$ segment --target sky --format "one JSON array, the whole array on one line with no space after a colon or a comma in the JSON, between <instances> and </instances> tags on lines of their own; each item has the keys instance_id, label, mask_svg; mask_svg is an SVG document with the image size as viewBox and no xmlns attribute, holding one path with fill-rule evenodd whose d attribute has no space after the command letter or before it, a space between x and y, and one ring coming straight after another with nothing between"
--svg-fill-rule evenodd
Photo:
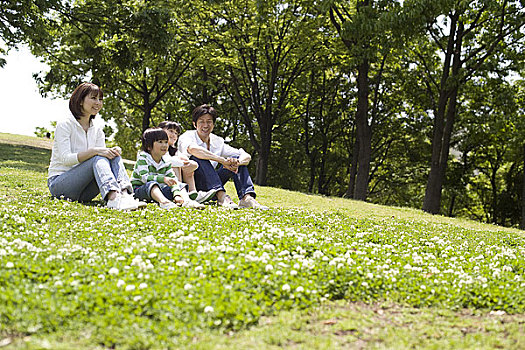
<instances>
[{"instance_id":1,"label":"sky","mask_svg":"<svg viewBox=\"0 0 525 350\"><path fill-rule=\"evenodd\" d=\"M40 60L32 55L27 48L22 48L18 50L11 50L6 58L7 64L2 68L0 68L0 113L1 119L0 132L34 136L35 127L44 127L51 130L51 121L56 121L64 119L69 113L68 104L68 100L45 98L41 97L38 91L37 85L31 74L47 70L47 66L39 61Z\"/></svg>"}]
</instances>

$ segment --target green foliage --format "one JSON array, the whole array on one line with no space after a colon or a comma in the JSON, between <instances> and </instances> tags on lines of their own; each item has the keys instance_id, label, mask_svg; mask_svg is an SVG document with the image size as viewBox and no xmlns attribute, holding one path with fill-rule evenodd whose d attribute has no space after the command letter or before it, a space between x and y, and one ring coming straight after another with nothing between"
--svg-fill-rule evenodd
<instances>
[{"instance_id":1,"label":"green foliage","mask_svg":"<svg viewBox=\"0 0 525 350\"><path fill-rule=\"evenodd\" d=\"M44 127L36 127L34 132L35 136L43 138L45 137L46 138L54 139L54 130L56 127L57 122L56 121L52 121L50 124L52 129L48 129Z\"/></svg>"},{"instance_id":2,"label":"green foliage","mask_svg":"<svg viewBox=\"0 0 525 350\"><path fill-rule=\"evenodd\" d=\"M336 210L294 208L285 203L268 211L225 211L212 207L202 211L185 210L163 211L153 204L139 212L123 213L107 209L97 202L86 205L50 198L45 185L45 166L48 162L49 150L33 158L34 151L10 145L0 144L3 148L0 163L1 176L0 232L0 333L38 336L56 333L73 334L82 328L90 342L109 347L167 348L190 344L194 336L208 330L231 331L255 325L262 316L295 309L308 309L330 300L372 301L385 300L416 307L435 306L455 309L468 308L523 313L525 309L524 283L523 279L525 238L514 231L483 228L468 228L462 225L411 218L405 215L359 218L343 207ZM307 202L309 197L295 192L291 198L301 197L298 203ZM272 189L260 188L261 198L266 198L263 193Z\"/></svg>"}]
</instances>

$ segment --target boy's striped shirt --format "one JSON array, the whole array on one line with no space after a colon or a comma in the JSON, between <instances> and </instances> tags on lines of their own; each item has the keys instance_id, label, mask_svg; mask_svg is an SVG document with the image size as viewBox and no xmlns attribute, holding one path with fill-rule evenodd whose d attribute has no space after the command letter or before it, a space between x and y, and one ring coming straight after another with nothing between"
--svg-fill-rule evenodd
<instances>
[{"instance_id":1,"label":"boy's striped shirt","mask_svg":"<svg viewBox=\"0 0 525 350\"><path fill-rule=\"evenodd\" d=\"M155 162L155 161L149 153L141 151L138 156L132 173L131 182L134 188L138 187L150 181L155 181L159 183L164 183L164 178L167 177L176 178L175 174L171 168L171 164L166 162L162 158L159 163Z\"/></svg>"}]
</instances>

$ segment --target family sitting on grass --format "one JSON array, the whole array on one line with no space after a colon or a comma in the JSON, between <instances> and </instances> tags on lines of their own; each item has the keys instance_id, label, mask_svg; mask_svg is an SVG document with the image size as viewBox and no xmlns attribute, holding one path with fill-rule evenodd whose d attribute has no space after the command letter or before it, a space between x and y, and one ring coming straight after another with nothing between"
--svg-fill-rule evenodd
<instances>
[{"instance_id":1,"label":"family sitting on grass","mask_svg":"<svg viewBox=\"0 0 525 350\"><path fill-rule=\"evenodd\" d=\"M212 133L217 114L213 107L206 105L196 107L192 114L194 130L188 131L181 135L181 127L177 122L164 121L156 128L147 129L141 137L142 145L130 180L123 164L120 147L106 148L105 143L105 136L101 128L94 125L92 120L102 108L103 92L97 85L90 83L83 83L74 90L69 102L70 116L57 124L48 175L48 186L52 196L82 202L91 200L99 194L107 202L107 207L119 210L134 210L145 207L147 202L156 202L162 209L172 209L181 207L205 209L204 203L216 198L218 206L231 209L246 208L268 209L256 201L254 188L247 166L252 157L242 149L237 149L226 144L224 139ZM224 185L229 179L233 179L239 200L238 206L225 191Z\"/></svg>"}]
</instances>

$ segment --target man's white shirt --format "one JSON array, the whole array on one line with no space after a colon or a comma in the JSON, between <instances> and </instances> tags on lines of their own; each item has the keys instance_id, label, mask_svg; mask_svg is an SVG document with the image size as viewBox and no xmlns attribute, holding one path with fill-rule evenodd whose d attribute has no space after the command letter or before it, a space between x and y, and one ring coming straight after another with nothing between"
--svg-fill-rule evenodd
<instances>
[{"instance_id":1,"label":"man's white shirt","mask_svg":"<svg viewBox=\"0 0 525 350\"><path fill-rule=\"evenodd\" d=\"M200 139L198 135L196 130L189 130L184 133L179 137L178 142L178 149L181 154L186 155L188 158L192 155L188 153L188 148L190 145L202 147L202 148L206 149L215 155L225 158L236 157L240 157L242 153L246 153L242 148L238 149L230 146L226 144L223 138L214 134L210 134L210 146L209 150L206 143ZM211 164L215 167L217 166L218 162L210 160Z\"/></svg>"}]
</instances>

